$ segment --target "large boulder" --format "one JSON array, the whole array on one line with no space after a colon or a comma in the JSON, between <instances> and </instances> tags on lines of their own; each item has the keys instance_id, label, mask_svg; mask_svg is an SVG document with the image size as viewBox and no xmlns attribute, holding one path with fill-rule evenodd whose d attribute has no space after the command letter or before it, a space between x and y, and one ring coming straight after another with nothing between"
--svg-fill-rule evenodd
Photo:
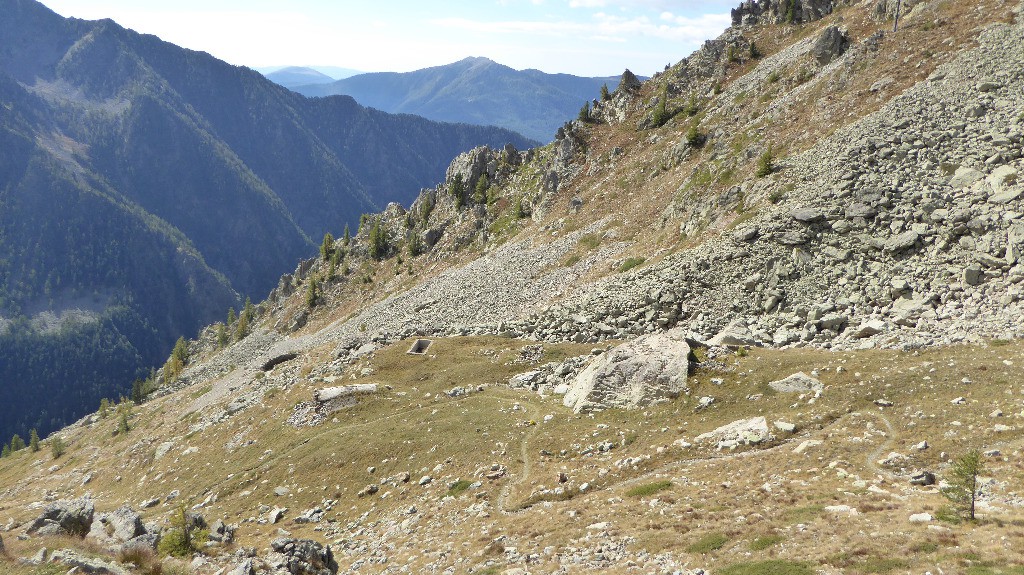
<instances>
[{"instance_id":1,"label":"large boulder","mask_svg":"<svg viewBox=\"0 0 1024 575\"><path fill-rule=\"evenodd\" d=\"M95 509L92 500L86 496L79 499L58 501L47 505L42 514L27 528L27 533L46 536L57 535L67 535L85 537L90 531L94 516Z\"/></svg>"},{"instance_id":2,"label":"large boulder","mask_svg":"<svg viewBox=\"0 0 1024 575\"><path fill-rule=\"evenodd\" d=\"M338 567L329 546L324 546L317 542L305 539L279 538L272 541L271 548L282 556L279 567L293 575L336 575Z\"/></svg>"},{"instance_id":3,"label":"large boulder","mask_svg":"<svg viewBox=\"0 0 1024 575\"><path fill-rule=\"evenodd\" d=\"M90 537L103 541L111 541L123 543L146 533L141 517L130 506L126 505L112 512L98 514L92 525L89 533Z\"/></svg>"},{"instance_id":4,"label":"large boulder","mask_svg":"<svg viewBox=\"0 0 1024 575\"><path fill-rule=\"evenodd\" d=\"M634 408L650 404L660 399L673 398L686 390L690 349L682 330L676 329L668 332L646 335L616 347L597 358L573 380L563 400L564 405L572 408L576 413L607 408Z\"/></svg>"},{"instance_id":5,"label":"large boulder","mask_svg":"<svg viewBox=\"0 0 1024 575\"><path fill-rule=\"evenodd\" d=\"M773 439L764 416L748 419L738 420L720 427L714 430L700 435L695 438L696 443L715 443L719 449L736 447L740 445L751 444L756 444Z\"/></svg>"},{"instance_id":6,"label":"large boulder","mask_svg":"<svg viewBox=\"0 0 1024 575\"><path fill-rule=\"evenodd\" d=\"M850 45L850 41L846 32L836 26L829 26L824 29L815 42L812 50L815 58L819 64L823 65L827 64L844 53Z\"/></svg>"}]
</instances>

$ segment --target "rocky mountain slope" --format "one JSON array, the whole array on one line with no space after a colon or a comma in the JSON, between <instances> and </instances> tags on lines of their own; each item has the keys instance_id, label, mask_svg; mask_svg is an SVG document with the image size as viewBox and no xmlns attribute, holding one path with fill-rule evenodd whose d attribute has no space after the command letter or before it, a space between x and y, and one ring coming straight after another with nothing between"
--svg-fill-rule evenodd
<instances>
[{"instance_id":1,"label":"rocky mountain slope","mask_svg":"<svg viewBox=\"0 0 1024 575\"><path fill-rule=\"evenodd\" d=\"M536 70L515 70L486 58L472 57L451 64L403 73L374 73L360 74L331 83L311 83L288 87L306 96L317 97L342 94L351 96L362 105L389 112L413 114L439 121L498 126L512 130L537 141L548 142L562 123L576 116L583 105L596 97L603 84L613 88L618 78L592 78L561 74L549 74Z\"/></svg>"},{"instance_id":2,"label":"rocky mountain slope","mask_svg":"<svg viewBox=\"0 0 1024 575\"><path fill-rule=\"evenodd\" d=\"M214 538L183 560L163 559L164 568L202 573L464 572L469 573L1016 573L1024 563L1021 532L1024 433L1018 251L1024 119L1024 5L996 0L968 4L937 1L906 2L897 33L886 2L743 3L731 29L670 69L643 83L628 75L586 121L564 125L551 145L531 150L479 148L454 159L443 182L406 208L394 204L281 279L269 298L255 307L253 333L224 347L211 327L189 344L184 372L157 376L162 386L144 402L98 413L0 462L3 533L15 574L73 563L68 554L153 567L160 559L128 549L172 537L180 508L203 516ZM981 467L975 522L961 518L941 492L955 481L952 463L976 449ZM74 532L92 505L94 515L85 542L40 535L40 530ZM96 524L137 523L143 527L122 534ZM59 437L67 452L55 459L47 450ZM36 554L42 546L62 549L56 559Z\"/></svg>"},{"instance_id":3,"label":"rocky mountain slope","mask_svg":"<svg viewBox=\"0 0 1024 575\"><path fill-rule=\"evenodd\" d=\"M453 155L479 145L528 144L526 139L505 130L444 124L367 109L344 97L308 101L252 72L123 28L111 21L66 20L33 0L4 0L0 30L0 232L0 434L5 437L37 428L45 433L76 419L103 397L129 393L131 382L162 359L178 337L220 318L247 297L263 298L281 273L313 249L327 231L340 235L345 226L392 201L410 201L421 188L440 178Z\"/></svg>"}]
</instances>

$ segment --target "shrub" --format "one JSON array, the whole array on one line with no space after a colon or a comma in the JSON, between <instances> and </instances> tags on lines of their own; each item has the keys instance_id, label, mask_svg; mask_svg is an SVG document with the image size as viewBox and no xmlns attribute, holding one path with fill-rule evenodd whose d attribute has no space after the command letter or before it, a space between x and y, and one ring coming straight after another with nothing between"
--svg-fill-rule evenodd
<instances>
[{"instance_id":1,"label":"shrub","mask_svg":"<svg viewBox=\"0 0 1024 575\"><path fill-rule=\"evenodd\" d=\"M687 144L694 147L699 147L703 145L705 139L703 134L701 134L698 128L698 123L694 120L691 124L685 135Z\"/></svg>"},{"instance_id":2,"label":"shrub","mask_svg":"<svg viewBox=\"0 0 1024 575\"><path fill-rule=\"evenodd\" d=\"M671 118L671 114L668 112L667 105L668 96L667 91L667 87L663 87L659 96L655 109L652 114L652 123L654 127L659 127L665 124Z\"/></svg>"},{"instance_id":3,"label":"shrub","mask_svg":"<svg viewBox=\"0 0 1024 575\"><path fill-rule=\"evenodd\" d=\"M755 174L758 177L763 177L772 174L775 170L774 163L775 157L770 146L765 152L764 151L758 159Z\"/></svg>"},{"instance_id":4,"label":"shrub","mask_svg":"<svg viewBox=\"0 0 1024 575\"><path fill-rule=\"evenodd\" d=\"M198 527L186 511L184 505L180 505L170 518L171 528L165 531L158 545L158 550L161 555L168 555L176 557L188 557L198 550L200 545L208 538L208 531Z\"/></svg>"},{"instance_id":5,"label":"shrub","mask_svg":"<svg viewBox=\"0 0 1024 575\"><path fill-rule=\"evenodd\" d=\"M704 554L722 548L728 540L727 535L720 533L711 533L703 537L686 548L688 553L699 553Z\"/></svg>"},{"instance_id":6,"label":"shrub","mask_svg":"<svg viewBox=\"0 0 1024 575\"><path fill-rule=\"evenodd\" d=\"M672 486L672 482L669 480L664 480L638 486L631 489L626 492L626 495L630 497L644 497L668 489Z\"/></svg>"}]
</instances>

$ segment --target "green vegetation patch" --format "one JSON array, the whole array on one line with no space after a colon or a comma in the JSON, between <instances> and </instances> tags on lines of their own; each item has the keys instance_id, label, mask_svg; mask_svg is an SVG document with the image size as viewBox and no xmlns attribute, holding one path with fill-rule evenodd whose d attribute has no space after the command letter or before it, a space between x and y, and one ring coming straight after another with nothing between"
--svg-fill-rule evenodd
<instances>
[{"instance_id":1,"label":"green vegetation patch","mask_svg":"<svg viewBox=\"0 0 1024 575\"><path fill-rule=\"evenodd\" d=\"M638 266L643 264L646 261L645 258L639 257L632 257L625 260L618 270L620 273L625 272Z\"/></svg>"},{"instance_id":2,"label":"green vegetation patch","mask_svg":"<svg viewBox=\"0 0 1024 575\"><path fill-rule=\"evenodd\" d=\"M688 553L699 553L703 554L720 549L728 542L728 538L725 534L719 533L711 533L703 537L686 548Z\"/></svg>"},{"instance_id":3,"label":"green vegetation patch","mask_svg":"<svg viewBox=\"0 0 1024 575\"><path fill-rule=\"evenodd\" d=\"M717 572L721 575L813 575L814 571L806 563L781 560L765 560L767 561L748 562L735 564L722 569Z\"/></svg>"},{"instance_id":4,"label":"green vegetation patch","mask_svg":"<svg viewBox=\"0 0 1024 575\"><path fill-rule=\"evenodd\" d=\"M447 494L450 496L457 496L468 490L473 483L468 480L460 479L449 486Z\"/></svg>"},{"instance_id":5,"label":"green vegetation patch","mask_svg":"<svg viewBox=\"0 0 1024 575\"><path fill-rule=\"evenodd\" d=\"M630 497L642 497L649 496L653 494L667 489L672 486L672 482L669 480L664 480L638 486L631 489L626 492L626 495Z\"/></svg>"},{"instance_id":6,"label":"green vegetation patch","mask_svg":"<svg viewBox=\"0 0 1024 575\"><path fill-rule=\"evenodd\" d=\"M776 545L786 539L780 535L768 535L766 536L758 537L751 541L750 545L750 549L754 551L760 551Z\"/></svg>"}]
</instances>

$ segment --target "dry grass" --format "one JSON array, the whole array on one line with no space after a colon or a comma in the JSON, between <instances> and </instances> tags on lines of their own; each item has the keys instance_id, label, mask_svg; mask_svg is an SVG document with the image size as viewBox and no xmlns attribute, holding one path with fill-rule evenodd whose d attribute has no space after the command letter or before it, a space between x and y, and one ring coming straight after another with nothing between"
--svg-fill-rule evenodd
<instances>
[{"instance_id":1,"label":"dry grass","mask_svg":"<svg viewBox=\"0 0 1024 575\"><path fill-rule=\"evenodd\" d=\"M291 517L327 498L341 501L327 516L341 526L367 512L378 518L399 517L411 504L420 508L432 531L505 533L524 544L537 532L553 547L580 546L589 524L607 520L614 534L636 537L636 548L702 557L706 552L687 549L709 533L728 538L726 543L700 547L722 565L742 563L751 548L772 558L870 572L901 572L892 560L956 570L965 559L954 550L969 549L981 560L1009 566L1024 559L1022 550L1000 544L1001 537L1021 532L1011 511L988 512L988 522L950 527L948 534L934 534L907 521L909 514L939 508L944 502L933 489L913 488L874 463L891 450L909 455L912 467L943 471L939 453L998 447L1006 454L1022 448L1020 435L993 433L990 412L1001 407L1005 423L1018 425L1024 344L975 345L912 353L884 351L838 353L810 350L752 350L744 357L732 357L729 372L696 374L691 396L644 410L572 415L555 399L503 386L507 378L532 366L516 362L524 342L498 338L437 339L426 356L406 356L407 342L395 343L351 371L370 366L374 373L357 381L378 383L384 390L317 428L294 429L284 423L296 402L308 400L315 384L283 382L259 404L186 439L189 423L176 420L173 396L137 408L141 424L125 437L110 437L107 423L68 431L69 450L54 473L45 473L26 455L0 461L4 513L23 523L35 513L25 507L49 489L66 498L82 493L81 471L95 471L89 490L100 495L99 511L180 489L187 505L217 494L217 501L202 510L208 518L239 522L258 517L259 504L288 506L284 527L299 537L325 538L310 526L291 523ZM756 415L797 423L798 435L732 453L701 447L682 450L672 444L737 419ZM814 404L787 393L753 397L770 381L797 371L817 370L826 388ZM987 460L998 494L1024 483L1024 469L1016 458ZM239 531L239 545L262 547L278 527L245 521ZM410 484L384 485L376 497L355 498L357 490L404 471L414 476ZM546 346L542 363L589 352L589 345ZM74 543L7 540L13 554L26 557L41 543L53 548ZM860 514L838 523L823 508L843 504L858 508ZM227 441L246 428L257 443L227 451ZM490 501L490 516L466 516L459 510L480 501ZM507 466L508 476L491 482L481 475L493 462ZM467 487L454 505L440 501L458 479ZM158 443L177 437L175 447L160 460L151 456ZM712 407L696 412L694 397L709 394L717 398ZM799 456L791 452L804 438L824 441ZM147 520L162 520L172 507L162 506L144 512ZM559 472L570 477L562 496L552 492ZM486 387L456 398L445 393L453 387ZM492 539L471 542L462 553L482 552ZM895 403L881 410L872 402L881 396ZM422 474L435 480L426 488L414 484ZM292 490L283 498L271 494L279 484ZM616 446L607 454L594 449L604 441ZM932 446L923 452L911 448L924 439ZM647 496L614 498L641 489ZM949 403L957 395L968 399L964 406ZM522 510L506 516L493 507ZM198 447L199 453L182 455L186 447ZM483 481L479 490L468 489L471 481ZM745 535L752 528L771 537Z\"/></svg>"}]
</instances>

